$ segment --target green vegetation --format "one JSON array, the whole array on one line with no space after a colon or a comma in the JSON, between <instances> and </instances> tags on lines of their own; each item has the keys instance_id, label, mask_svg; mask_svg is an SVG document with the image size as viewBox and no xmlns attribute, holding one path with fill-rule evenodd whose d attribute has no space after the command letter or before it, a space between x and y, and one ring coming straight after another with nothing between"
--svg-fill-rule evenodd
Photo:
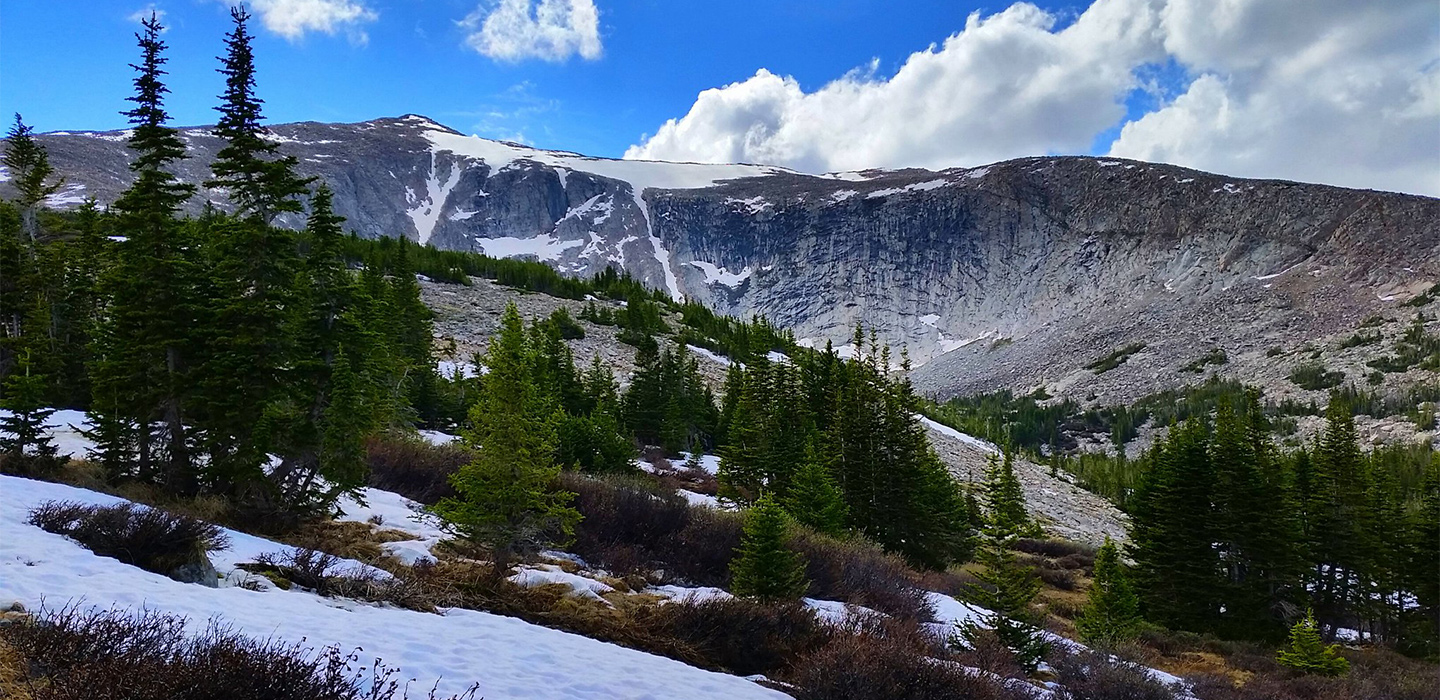
<instances>
[{"instance_id":1,"label":"green vegetation","mask_svg":"<svg viewBox=\"0 0 1440 700\"><path fill-rule=\"evenodd\" d=\"M1404 307L1420 308L1435 302L1436 299L1440 299L1440 284L1436 284L1400 305Z\"/></svg>"},{"instance_id":2,"label":"green vegetation","mask_svg":"<svg viewBox=\"0 0 1440 700\"><path fill-rule=\"evenodd\" d=\"M805 577L805 564L799 555L786 547L788 515L769 494L763 496L746 513L740 545L730 564L732 575L732 590L736 595L771 600L796 599L803 595L809 583Z\"/></svg>"},{"instance_id":3,"label":"green vegetation","mask_svg":"<svg viewBox=\"0 0 1440 700\"><path fill-rule=\"evenodd\" d=\"M1223 349L1215 348L1181 368L1181 371L1199 374L1204 372L1205 368L1209 365L1223 365L1228 362L1228 358Z\"/></svg>"},{"instance_id":4,"label":"green vegetation","mask_svg":"<svg viewBox=\"0 0 1440 700\"><path fill-rule=\"evenodd\" d=\"M1094 578L1087 595L1087 602L1076 622L1077 631L1085 642L1093 645L1110 646L1131 640L1138 634L1141 624L1138 599L1130 585L1127 571L1120 559L1119 549L1107 535L1104 545L1098 550L1094 567Z\"/></svg>"},{"instance_id":5,"label":"green vegetation","mask_svg":"<svg viewBox=\"0 0 1440 700\"><path fill-rule=\"evenodd\" d=\"M1426 332L1427 319L1422 312L1417 312L1416 316L1395 347L1395 354L1381 357L1366 363L1372 368L1385 373L1401 373L1415 367L1426 370L1440 371L1440 335L1433 335Z\"/></svg>"},{"instance_id":6,"label":"green vegetation","mask_svg":"<svg viewBox=\"0 0 1440 700\"><path fill-rule=\"evenodd\" d=\"M1303 389L1314 391L1329 389L1340 385L1345 380L1345 373L1338 371L1331 371L1323 364L1317 361L1298 364L1288 376L1291 382Z\"/></svg>"},{"instance_id":7,"label":"green vegetation","mask_svg":"<svg viewBox=\"0 0 1440 700\"><path fill-rule=\"evenodd\" d=\"M1339 349L1344 349L1374 344L1381 342L1384 336L1379 332L1366 333L1362 331L1354 334L1343 340L1338 346Z\"/></svg>"},{"instance_id":8,"label":"green vegetation","mask_svg":"<svg viewBox=\"0 0 1440 700\"><path fill-rule=\"evenodd\" d=\"M1337 645L1326 646L1321 641L1313 611L1307 611L1306 616L1300 620L1291 628L1289 646L1278 653L1277 660L1282 665L1302 673L1329 676L1343 676L1349 669L1349 662L1336 654Z\"/></svg>"},{"instance_id":9,"label":"green vegetation","mask_svg":"<svg viewBox=\"0 0 1440 700\"><path fill-rule=\"evenodd\" d=\"M1084 366L1096 374L1102 374L1116 368L1127 361L1129 357L1141 351L1146 347L1146 343L1133 343L1095 360Z\"/></svg>"}]
</instances>

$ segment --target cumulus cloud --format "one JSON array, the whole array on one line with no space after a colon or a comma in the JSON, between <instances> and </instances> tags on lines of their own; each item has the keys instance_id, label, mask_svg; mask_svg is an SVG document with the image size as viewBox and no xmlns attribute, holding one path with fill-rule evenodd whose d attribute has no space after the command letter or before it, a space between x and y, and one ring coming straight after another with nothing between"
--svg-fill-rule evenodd
<instances>
[{"instance_id":1,"label":"cumulus cloud","mask_svg":"<svg viewBox=\"0 0 1440 700\"><path fill-rule=\"evenodd\" d=\"M1023 2L992 15L972 14L963 29L938 45L912 54L892 77L876 77L874 69L855 71L808 93L792 79L763 69L746 80L701 92L685 116L670 120L625 153L632 158L780 164L811 172L886 167L944 167L977 165L1018 156L1092 152L1100 135L1120 131L1112 143L1099 143L1098 151L1246 176L1285 178L1440 195L1440 52L1430 34L1440 17L1440 7L1428 0L1355 3L1342 0L1098 0L1062 29L1055 15ZM1126 100L1136 93L1174 94L1144 114L1127 114ZM1167 66L1177 66L1178 82L1158 89L1153 76Z\"/></svg>"},{"instance_id":2,"label":"cumulus cloud","mask_svg":"<svg viewBox=\"0 0 1440 700\"><path fill-rule=\"evenodd\" d=\"M466 32L465 44L479 53L496 60L512 62L533 58L554 62L564 61L575 54L590 61L597 59L603 54L598 25L599 13L592 0L500 0L482 5L459 23Z\"/></svg>"},{"instance_id":3,"label":"cumulus cloud","mask_svg":"<svg viewBox=\"0 0 1440 700\"><path fill-rule=\"evenodd\" d=\"M1125 124L1109 152L1114 155L1175 163L1242 176L1287 178L1348 186L1440 195L1440 54L1432 34L1440 16L1440 6L1430 2L1351 3L1338 0L1278 3L1171 0L1161 17L1168 51L1197 74L1186 90L1168 104Z\"/></svg>"},{"instance_id":4,"label":"cumulus cloud","mask_svg":"<svg viewBox=\"0 0 1440 700\"><path fill-rule=\"evenodd\" d=\"M351 39L360 43L367 41L368 37L361 27L378 19L378 14L362 3L354 0L250 0L250 5L258 15L265 28L291 41L300 40L307 32L316 31L331 35L344 31Z\"/></svg>"}]
</instances>

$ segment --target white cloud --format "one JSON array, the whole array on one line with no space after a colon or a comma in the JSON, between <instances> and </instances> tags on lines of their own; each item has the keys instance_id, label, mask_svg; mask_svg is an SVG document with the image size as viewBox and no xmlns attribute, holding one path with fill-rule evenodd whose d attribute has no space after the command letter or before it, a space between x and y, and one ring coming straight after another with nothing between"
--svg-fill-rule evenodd
<instances>
[{"instance_id":1,"label":"white cloud","mask_svg":"<svg viewBox=\"0 0 1440 700\"><path fill-rule=\"evenodd\" d=\"M500 0L482 5L459 23L467 33L465 44L479 53L496 60L514 62L533 57L553 62L564 61L574 54L591 61L597 59L603 54L598 25L599 14L593 0Z\"/></svg>"},{"instance_id":2,"label":"white cloud","mask_svg":"<svg viewBox=\"0 0 1440 700\"><path fill-rule=\"evenodd\" d=\"M1167 50L1198 74L1183 93L1168 104L1125 125L1109 152L1113 155L1176 163L1240 176L1285 178L1358 187L1440 195L1440 53L1432 34L1440 16L1440 6L1432 2L1351 3L1337 0L1297 2L1214 2L1210 0L1170 0L1163 17Z\"/></svg>"},{"instance_id":3,"label":"white cloud","mask_svg":"<svg viewBox=\"0 0 1440 700\"><path fill-rule=\"evenodd\" d=\"M369 39L360 26L378 20L378 14L362 3L354 0L250 0L250 5L258 14L263 25L269 30L291 41L300 40L307 32L316 31L331 35L343 30L354 42L363 43Z\"/></svg>"},{"instance_id":4,"label":"white cloud","mask_svg":"<svg viewBox=\"0 0 1440 700\"><path fill-rule=\"evenodd\" d=\"M1343 0L1098 0L1069 25L1057 30L1057 16L1023 2L992 15L971 14L962 30L936 46L912 54L891 78L857 70L807 94L794 80L762 69L746 80L702 92L684 117L670 120L625 153L630 158L781 164L812 172L880 167L976 165L1019 156L1091 152L1098 135L1123 126L1109 152L1245 176L1276 177L1440 195L1440 49L1430 36L1440 17L1440 6L1429 0L1356 3ZM1152 92L1155 67L1173 62L1184 76L1167 91L1176 97L1127 123L1125 101L1134 91Z\"/></svg>"}]
</instances>

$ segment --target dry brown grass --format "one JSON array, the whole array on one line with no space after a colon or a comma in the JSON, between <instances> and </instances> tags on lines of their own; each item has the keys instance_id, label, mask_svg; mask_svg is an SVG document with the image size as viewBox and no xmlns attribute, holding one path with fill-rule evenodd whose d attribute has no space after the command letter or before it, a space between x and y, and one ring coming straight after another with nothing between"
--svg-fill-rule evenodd
<instances>
[{"instance_id":1,"label":"dry brown grass","mask_svg":"<svg viewBox=\"0 0 1440 700\"><path fill-rule=\"evenodd\" d=\"M4 638L0 638L0 697L9 700L31 700L30 684L27 680L28 672L28 663L13 646L8 643Z\"/></svg>"}]
</instances>

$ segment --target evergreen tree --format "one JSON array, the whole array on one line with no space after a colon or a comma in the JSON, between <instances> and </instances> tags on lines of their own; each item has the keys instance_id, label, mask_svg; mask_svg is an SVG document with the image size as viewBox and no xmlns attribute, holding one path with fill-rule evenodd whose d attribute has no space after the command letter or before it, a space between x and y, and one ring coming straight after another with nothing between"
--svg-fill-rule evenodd
<instances>
[{"instance_id":1,"label":"evergreen tree","mask_svg":"<svg viewBox=\"0 0 1440 700\"><path fill-rule=\"evenodd\" d=\"M528 348L523 323L513 302L506 307L498 334L492 340L484 361L488 369L480 399L470 411L471 427L464 436L476 452L475 458L450 477L459 496L445 498L434 507L435 512L458 528L465 537L490 549L497 579L506 572L512 559L569 536L580 516L568 504L575 494L551 488L560 470L553 460L558 407L534 386L526 372Z\"/></svg>"},{"instance_id":2,"label":"evergreen tree","mask_svg":"<svg viewBox=\"0 0 1440 700\"><path fill-rule=\"evenodd\" d=\"M226 54L219 72L225 76L226 86L214 134L227 142L217 154L211 166L213 178L205 182L206 187L225 188L237 209L236 213L243 218L253 217L268 226L279 213L302 211L299 199L305 193L309 180L298 177L294 172L298 161L292 156L279 157L277 144L265 137L269 134L262 124L262 100L255 95L255 69L251 44L253 37L247 31L248 12L241 6L230 9L235 28L226 36Z\"/></svg>"},{"instance_id":3,"label":"evergreen tree","mask_svg":"<svg viewBox=\"0 0 1440 700\"><path fill-rule=\"evenodd\" d=\"M1034 673L1049 649L1032 604L1043 585L1033 569L1019 564L1013 551L1015 536L992 529L987 533L976 560L984 567L975 575L979 583L969 585L966 598L970 601L991 611L983 620L1002 643L1014 653L1019 664L1028 673ZM972 624L960 629L961 637L974 646L981 629Z\"/></svg>"},{"instance_id":4,"label":"evergreen tree","mask_svg":"<svg viewBox=\"0 0 1440 700\"><path fill-rule=\"evenodd\" d=\"M987 518L991 528L1008 535L1020 536L1029 534L1034 528L1027 513L1024 493L1014 470L1013 450L1006 449L1002 460L993 455L989 456L984 487L984 502Z\"/></svg>"},{"instance_id":5,"label":"evergreen tree","mask_svg":"<svg viewBox=\"0 0 1440 700\"><path fill-rule=\"evenodd\" d=\"M1432 458L1426 469L1420 501L1420 508L1413 514L1408 527L1412 541L1405 567L1405 579L1415 598L1416 606L1405 613L1408 618L1400 648L1411 655L1432 658L1440 657L1440 576L1435 575L1440 569L1440 462Z\"/></svg>"},{"instance_id":6,"label":"evergreen tree","mask_svg":"<svg viewBox=\"0 0 1440 700\"><path fill-rule=\"evenodd\" d=\"M1325 630L1332 629L1342 622L1349 611L1356 609L1364 601L1360 584L1370 572L1373 549L1369 536L1368 472L1358 446L1351 412L1341 401L1332 398L1326 412L1326 427L1315 450L1312 493L1306 507L1308 523L1309 583L1316 616Z\"/></svg>"},{"instance_id":7,"label":"evergreen tree","mask_svg":"<svg viewBox=\"0 0 1440 700\"><path fill-rule=\"evenodd\" d=\"M803 560L799 554L788 549L786 545L788 526L786 513L773 497L766 493L746 513L740 545L730 565L732 576L732 592L739 596L773 600L795 599L801 596L808 587Z\"/></svg>"},{"instance_id":8,"label":"evergreen tree","mask_svg":"<svg viewBox=\"0 0 1440 700\"><path fill-rule=\"evenodd\" d=\"M1219 612L1218 575L1219 568L1211 493L1212 476L1206 424L1198 416L1172 428L1163 445L1158 445L1133 499L1130 555L1136 563L1134 580L1147 619L1179 629L1202 631L1212 630Z\"/></svg>"},{"instance_id":9,"label":"evergreen tree","mask_svg":"<svg viewBox=\"0 0 1440 700\"><path fill-rule=\"evenodd\" d=\"M798 522L825 534L838 537L844 533L847 511L842 495L830 472L824 448L817 444L819 440L812 438L807 446L806 458L794 476L783 500L786 511Z\"/></svg>"},{"instance_id":10,"label":"evergreen tree","mask_svg":"<svg viewBox=\"0 0 1440 700\"><path fill-rule=\"evenodd\" d=\"M1141 621L1139 613L1139 601L1130 586L1124 566L1120 560L1118 546L1107 536L1104 544L1097 553L1094 568L1094 578L1087 595L1087 602L1076 622L1076 628L1085 642L1092 644L1111 645L1131 639L1137 634Z\"/></svg>"},{"instance_id":11,"label":"evergreen tree","mask_svg":"<svg viewBox=\"0 0 1440 700\"><path fill-rule=\"evenodd\" d=\"M32 257L39 238L38 208L45 199L59 190L64 184L63 178L51 180L54 172L49 162L46 149L34 139L31 127L24 124L18 112L13 125L6 135L6 151L0 162L6 168L10 182L17 192L16 201L20 208L22 219L22 232L30 243Z\"/></svg>"},{"instance_id":12,"label":"evergreen tree","mask_svg":"<svg viewBox=\"0 0 1440 700\"><path fill-rule=\"evenodd\" d=\"M3 392L0 396L0 407L8 412L0 416L0 461L0 471L30 475L41 473L59 465L56 446L46 431L45 423L55 410L46 406L43 400L45 377L30 372L29 354L22 355L16 369L3 383Z\"/></svg>"},{"instance_id":13,"label":"evergreen tree","mask_svg":"<svg viewBox=\"0 0 1440 700\"><path fill-rule=\"evenodd\" d=\"M184 144L168 126L162 98L169 91L162 82L165 44L160 39L162 27L152 12L137 37L141 51L132 110L125 112L134 128L128 144L134 155L129 165L136 179L114 204L117 232L127 237L117 248L116 264L102 284L111 299L99 334L92 372L96 392L105 399L97 403L97 424L114 428L102 430L101 438L125 440L125 445L102 445L101 450L112 457L133 454L136 469L118 469L144 479L154 479L181 493L196 493L199 483L187 408L192 389L190 374L196 347L192 333L198 314L190 239L175 216L194 188L177 181L169 169L186 154Z\"/></svg>"},{"instance_id":14,"label":"evergreen tree","mask_svg":"<svg viewBox=\"0 0 1440 700\"><path fill-rule=\"evenodd\" d=\"M1278 653L1277 660L1282 665L1303 673L1327 676L1343 676L1350 668L1347 660L1337 655L1335 645L1326 646L1322 643L1313 611L1307 611L1306 616L1291 628L1289 646Z\"/></svg>"}]
</instances>

